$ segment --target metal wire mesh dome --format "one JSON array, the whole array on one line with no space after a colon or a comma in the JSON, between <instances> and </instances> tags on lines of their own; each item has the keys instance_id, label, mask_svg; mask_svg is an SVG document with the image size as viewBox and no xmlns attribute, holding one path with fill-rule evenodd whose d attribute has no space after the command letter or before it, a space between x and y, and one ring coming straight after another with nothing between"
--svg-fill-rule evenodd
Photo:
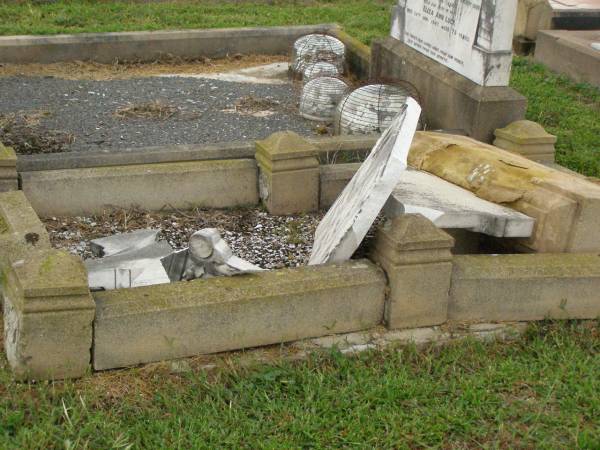
<instances>
[{"instance_id":1,"label":"metal wire mesh dome","mask_svg":"<svg viewBox=\"0 0 600 450\"><path fill-rule=\"evenodd\" d=\"M390 126L393 119L402 109L407 97L411 96L411 92L407 87L390 84L371 84L359 88L349 93L342 98L335 111L334 126L335 134L359 134L380 133Z\"/></svg>"},{"instance_id":2,"label":"metal wire mesh dome","mask_svg":"<svg viewBox=\"0 0 600 450\"><path fill-rule=\"evenodd\" d=\"M300 38L294 43L292 53L292 63L291 68L292 72L299 76L302 75L307 65L321 61L331 63L337 68L339 73L344 73L345 55L345 46L338 38L324 34L310 34Z\"/></svg>"},{"instance_id":3,"label":"metal wire mesh dome","mask_svg":"<svg viewBox=\"0 0 600 450\"><path fill-rule=\"evenodd\" d=\"M321 61L314 63L308 64L305 68L303 74L303 79L305 83L313 79L320 77L336 77L341 75L339 69L333 64L326 62Z\"/></svg>"},{"instance_id":4,"label":"metal wire mesh dome","mask_svg":"<svg viewBox=\"0 0 600 450\"><path fill-rule=\"evenodd\" d=\"M337 104L344 95L349 89L348 85L341 79L333 77L320 77L312 80L305 84L302 92L299 111L302 116L310 120L323 121L329 121L333 120Z\"/></svg>"}]
</instances>

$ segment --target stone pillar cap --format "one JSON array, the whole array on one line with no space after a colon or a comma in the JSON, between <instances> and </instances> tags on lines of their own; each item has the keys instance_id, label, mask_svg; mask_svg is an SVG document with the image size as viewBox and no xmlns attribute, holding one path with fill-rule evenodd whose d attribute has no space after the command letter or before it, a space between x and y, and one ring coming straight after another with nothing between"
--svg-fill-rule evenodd
<instances>
[{"instance_id":1,"label":"stone pillar cap","mask_svg":"<svg viewBox=\"0 0 600 450\"><path fill-rule=\"evenodd\" d=\"M257 152L262 154L273 161L278 160L303 158L316 156L318 152L318 148L296 133L291 131L281 131L273 134L263 140L256 141L256 146Z\"/></svg>"},{"instance_id":2,"label":"stone pillar cap","mask_svg":"<svg viewBox=\"0 0 600 450\"><path fill-rule=\"evenodd\" d=\"M5 147L0 141L0 167L16 167L17 159L15 151L10 147Z\"/></svg>"},{"instance_id":3,"label":"stone pillar cap","mask_svg":"<svg viewBox=\"0 0 600 450\"><path fill-rule=\"evenodd\" d=\"M557 142L557 137L546 132L544 128L539 124L535 122L527 120L522 120L511 123L505 128L496 129L494 133L496 137L518 144L553 144Z\"/></svg>"},{"instance_id":4,"label":"stone pillar cap","mask_svg":"<svg viewBox=\"0 0 600 450\"><path fill-rule=\"evenodd\" d=\"M454 239L448 234L434 225L431 221L419 214L404 214L388 221L384 224L383 229L387 238L392 241L395 249L403 251L410 250L439 249L448 249L454 247Z\"/></svg>"}]
</instances>

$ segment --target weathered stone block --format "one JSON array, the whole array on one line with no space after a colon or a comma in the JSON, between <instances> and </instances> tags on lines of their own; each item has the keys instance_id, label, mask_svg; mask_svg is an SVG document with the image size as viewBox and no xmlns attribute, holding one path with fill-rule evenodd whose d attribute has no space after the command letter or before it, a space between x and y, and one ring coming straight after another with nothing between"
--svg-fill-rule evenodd
<instances>
[{"instance_id":1,"label":"weathered stone block","mask_svg":"<svg viewBox=\"0 0 600 450\"><path fill-rule=\"evenodd\" d=\"M600 186L581 177L547 167L516 154L461 136L427 132L420 132L415 136L409 157L409 164L413 167L424 170L471 191L481 198L510 207L537 220L531 239L519 241L521 246L528 251L549 253L572 252L582 253L600 251L600 235L597 225L600 220Z\"/></svg>"},{"instance_id":2,"label":"weathered stone block","mask_svg":"<svg viewBox=\"0 0 600 450\"><path fill-rule=\"evenodd\" d=\"M288 131L275 133L265 140L256 142L256 159L260 168L259 185L260 196L263 203L271 214L278 215L285 215L318 211L319 205L319 163L316 157L318 151L316 147L295 133Z\"/></svg>"},{"instance_id":3,"label":"weathered stone block","mask_svg":"<svg viewBox=\"0 0 600 450\"><path fill-rule=\"evenodd\" d=\"M110 291L94 293L97 306L94 337L94 368L99 370L150 362L253 347L370 328L382 322L386 282L383 273L367 260L348 262L344 264L281 270L234 277L224 277L143 288Z\"/></svg>"},{"instance_id":4,"label":"weathered stone block","mask_svg":"<svg viewBox=\"0 0 600 450\"><path fill-rule=\"evenodd\" d=\"M17 158L13 149L5 146L0 141L0 192L2 192L18 190L18 176L16 168Z\"/></svg>"},{"instance_id":5,"label":"weathered stone block","mask_svg":"<svg viewBox=\"0 0 600 450\"><path fill-rule=\"evenodd\" d=\"M16 378L23 380L40 380L70 378L82 376L90 369L92 338L92 323L94 315L94 303L90 295L87 284L87 275L81 259L67 253L49 249L27 251L19 260L13 260L9 266L4 266L2 281L4 308L4 341L7 358Z\"/></svg>"},{"instance_id":6,"label":"weathered stone block","mask_svg":"<svg viewBox=\"0 0 600 450\"><path fill-rule=\"evenodd\" d=\"M524 321L550 319L594 319L600 317L600 254L530 254L528 255L483 255L455 256L448 314L449 320L462 321Z\"/></svg>"},{"instance_id":7,"label":"weathered stone block","mask_svg":"<svg viewBox=\"0 0 600 450\"><path fill-rule=\"evenodd\" d=\"M494 130L496 138L494 142L495 146L523 156L538 162L554 162L555 158L555 145L557 137L546 132L542 126L534 122L526 120L510 123L506 128Z\"/></svg>"},{"instance_id":8,"label":"weathered stone block","mask_svg":"<svg viewBox=\"0 0 600 450\"><path fill-rule=\"evenodd\" d=\"M166 207L184 209L195 207L224 208L258 204L258 193L257 168L254 160L246 159L233 160L201 161L77 169L22 172L23 189L38 215L67 215L98 214L109 208L119 207L128 208L134 205L150 210L159 210Z\"/></svg>"},{"instance_id":9,"label":"weathered stone block","mask_svg":"<svg viewBox=\"0 0 600 450\"><path fill-rule=\"evenodd\" d=\"M333 204L360 167L361 163L353 163L349 164L331 164L320 166L320 208L323 209L329 208Z\"/></svg>"},{"instance_id":10,"label":"weathered stone block","mask_svg":"<svg viewBox=\"0 0 600 450\"><path fill-rule=\"evenodd\" d=\"M423 216L408 214L388 221L378 232L374 249L371 258L382 266L387 275L390 290L386 304L385 318L388 328L406 328L439 325L447 320L448 294L452 270L452 257L451 250L455 242L448 234L439 229Z\"/></svg>"},{"instance_id":11,"label":"weathered stone block","mask_svg":"<svg viewBox=\"0 0 600 450\"><path fill-rule=\"evenodd\" d=\"M559 30L548 30L540 31L537 36L535 55L535 60L556 72L563 74L576 81L589 83L600 87L600 52L592 47L593 43L600 42L600 29L581 31Z\"/></svg>"}]
</instances>

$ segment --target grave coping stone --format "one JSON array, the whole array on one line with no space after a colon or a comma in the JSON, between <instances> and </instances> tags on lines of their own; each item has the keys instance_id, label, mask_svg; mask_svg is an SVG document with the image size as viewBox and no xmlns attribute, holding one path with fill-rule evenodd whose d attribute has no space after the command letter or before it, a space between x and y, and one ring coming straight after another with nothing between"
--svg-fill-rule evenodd
<instances>
[{"instance_id":1,"label":"grave coping stone","mask_svg":"<svg viewBox=\"0 0 600 450\"><path fill-rule=\"evenodd\" d=\"M317 156L318 151L317 147L301 137L296 133L289 131L281 131L273 134L263 140L256 141L257 154L264 156L267 160L274 161L289 159L295 159L307 157L313 157Z\"/></svg>"},{"instance_id":2,"label":"grave coping stone","mask_svg":"<svg viewBox=\"0 0 600 450\"><path fill-rule=\"evenodd\" d=\"M496 138L500 138L516 144L524 145L531 144L555 144L557 140L557 137L551 134L547 133L545 129L539 124L535 122L526 120L522 120L511 123L505 128L496 129L494 135L495 133Z\"/></svg>"},{"instance_id":3,"label":"grave coping stone","mask_svg":"<svg viewBox=\"0 0 600 450\"><path fill-rule=\"evenodd\" d=\"M17 157L15 151L10 147L5 146L0 142L0 167L15 167L16 169Z\"/></svg>"}]
</instances>

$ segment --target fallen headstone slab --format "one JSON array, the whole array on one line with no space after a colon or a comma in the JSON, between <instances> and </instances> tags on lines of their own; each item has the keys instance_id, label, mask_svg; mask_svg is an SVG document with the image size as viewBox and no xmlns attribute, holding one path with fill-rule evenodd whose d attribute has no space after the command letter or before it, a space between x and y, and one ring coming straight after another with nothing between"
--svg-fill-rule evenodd
<instances>
[{"instance_id":1,"label":"fallen headstone slab","mask_svg":"<svg viewBox=\"0 0 600 450\"><path fill-rule=\"evenodd\" d=\"M469 191L426 172L414 170L407 170L403 175L386 204L385 209L386 216L392 218L402 214L422 214L440 228L455 229L464 229L497 237L530 237L533 231L535 220L530 217L509 208L481 199Z\"/></svg>"},{"instance_id":2,"label":"fallen headstone slab","mask_svg":"<svg viewBox=\"0 0 600 450\"><path fill-rule=\"evenodd\" d=\"M600 220L600 186L581 177L545 166L524 157L472 139L468 137L430 132L418 132L415 137L408 157L411 167L428 172L472 192L479 198L514 209L535 219L536 223L531 237L520 241L525 250L545 253L600 252L600 233L598 227Z\"/></svg>"},{"instance_id":3,"label":"fallen headstone slab","mask_svg":"<svg viewBox=\"0 0 600 450\"><path fill-rule=\"evenodd\" d=\"M401 113L397 115L389 127L383 134L365 161L329 210L317 228L309 265L313 265L344 261L351 258L380 212L406 169L408 153L417 127L421 109L417 102L409 97Z\"/></svg>"}]
</instances>

